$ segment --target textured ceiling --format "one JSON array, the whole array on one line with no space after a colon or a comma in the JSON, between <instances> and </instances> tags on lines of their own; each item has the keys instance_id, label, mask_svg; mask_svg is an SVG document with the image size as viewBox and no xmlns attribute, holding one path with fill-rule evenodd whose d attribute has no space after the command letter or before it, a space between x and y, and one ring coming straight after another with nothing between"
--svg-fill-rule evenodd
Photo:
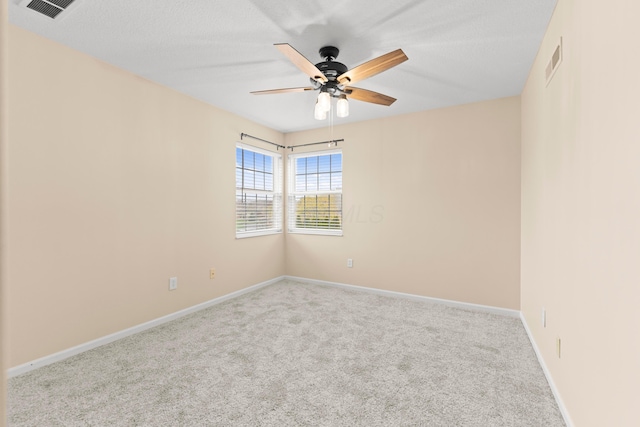
<instances>
[{"instance_id":1,"label":"textured ceiling","mask_svg":"<svg viewBox=\"0 0 640 427\"><path fill-rule=\"evenodd\" d=\"M350 68L401 47L410 59L385 72L358 83L358 87L383 93L398 99L392 106L387 107L351 100L349 117L335 120L336 125L520 94L557 0L395 0L391 2L356 0L336 2L300 0L232 0L76 0L75 5L54 21L22 6L22 0L9 0L10 22L158 83L280 131L287 132L327 126L327 121L322 122L312 119L316 92L255 96L250 91L303 86L309 85L309 79L274 47L273 43L289 43L314 63L321 62L317 49L328 44L340 48L338 60Z\"/></svg>"}]
</instances>

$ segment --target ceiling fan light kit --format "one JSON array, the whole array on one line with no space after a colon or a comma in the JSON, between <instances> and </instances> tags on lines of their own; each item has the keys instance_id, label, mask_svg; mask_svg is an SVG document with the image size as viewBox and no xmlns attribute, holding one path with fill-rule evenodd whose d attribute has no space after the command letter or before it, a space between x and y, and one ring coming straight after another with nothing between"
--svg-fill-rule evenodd
<instances>
[{"instance_id":1,"label":"ceiling fan light kit","mask_svg":"<svg viewBox=\"0 0 640 427\"><path fill-rule=\"evenodd\" d=\"M303 87L257 91L251 93L258 95L265 94L300 92L311 90L320 90L314 110L314 117L318 120L325 120L331 111L331 98L337 98L336 109L336 115L341 118L349 116L349 106L348 97L361 101L387 106L391 105L396 99L379 93L350 86L353 83L373 76L396 66L408 59L401 49L393 51L369 61L349 70L347 66L335 60L339 53L339 48L332 46L322 47L319 52L324 61L316 64L312 63L289 44L281 43L275 45L288 59L309 77L312 87Z\"/></svg>"}]
</instances>

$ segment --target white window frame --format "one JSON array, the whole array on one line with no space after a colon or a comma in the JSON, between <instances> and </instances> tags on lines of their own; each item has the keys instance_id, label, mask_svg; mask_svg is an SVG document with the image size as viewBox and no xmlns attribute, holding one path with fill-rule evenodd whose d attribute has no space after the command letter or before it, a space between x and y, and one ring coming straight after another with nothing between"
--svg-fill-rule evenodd
<instances>
[{"instance_id":1,"label":"white window frame","mask_svg":"<svg viewBox=\"0 0 640 427\"><path fill-rule=\"evenodd\" d=\"M327 150L294 154L288 154L288 168L287 172L288 176L287 199L287 229L288 233L339 236L343 236L343 222L344 204L342 186L339 190L295 192L296 167L295 163L297 159L301 158L322 156L336 154L341 154L342 166L341 172L343 172L344 166L344 157L341 149L334 149L332 150ZM296 196L322 196L325 195L340 195L341 204L340 211L340 229L304 228L296 227L296 205L295 200Z\"/></svg>"},{"instance_id":2,"label":"white window frame","mask_svg":"<svg viewBox=\"0 0 640 427\"><path fill-rule=\"evenodd\" d=\"M246 144L238 142L235 149L241 149L272 157L273 173L273 191L238 187L238 183L237 174L235 179L236 185L236 204L235 213L236 235L236 239L283 233L283 169L282 154L262 149ZM240 220L238 206L238 195L272 195L273 199L272 209L273 223L273 227L255 230L243 231L238 231L238 221ZM236 152L234 149L234 160L236 157ZM237 165L233 168L237 170Z\"/></svg>"}]
</instances>

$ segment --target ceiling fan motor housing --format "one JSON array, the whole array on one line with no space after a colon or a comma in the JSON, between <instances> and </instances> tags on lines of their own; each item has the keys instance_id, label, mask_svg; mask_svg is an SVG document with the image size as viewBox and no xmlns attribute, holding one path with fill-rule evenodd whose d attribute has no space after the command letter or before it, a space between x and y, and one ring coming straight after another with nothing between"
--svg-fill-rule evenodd
<instances>
[{"instance_id":1,"label":"ceiling fan motor housing","mask_svg":"<svg viewBox=\"0 0 640 427\"><path fill-rule=\"evenodd\" d=\"M341 63L333 60L339 55L339 49L332 46L324 46L319 51L320 55L325 61L315 64L318 70L320 70L329 81L323 84L312 78L309 79L316 89L324 85L329 93L335 96L339 96L342 92L337 86L337 78L348 71L348 67Z\"/></svg>"},{"instance_id":2,"label":"ceiling fan motor housing","mask_svg":"<svg viewBox=\"0 0 640 427\"><path fill-rule=\"evenodd\" d=\"M337 77L348 71L347 66L339 62L333 61L325 61L314 65L326 76L329 81L336 81Z\"/></svg>"}]
</instances>

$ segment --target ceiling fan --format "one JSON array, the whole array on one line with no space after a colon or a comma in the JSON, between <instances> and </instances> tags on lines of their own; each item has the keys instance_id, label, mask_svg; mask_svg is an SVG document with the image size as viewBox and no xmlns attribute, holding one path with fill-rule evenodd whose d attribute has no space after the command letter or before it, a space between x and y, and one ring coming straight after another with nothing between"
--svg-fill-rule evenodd
<instances>
[{"instance_id":1,"label":"ceiling fan","mask_svg":"<svg viewBox=\"0 0 640 427\"><path fill-rule=\"evenodd\" d=\"M316 103L314 115L317 120L324 120L331 107L331 98L338 98L336 106L336 116L345 118L349 113L349 107L347 97L357 100L386 106L390 106L397 99L372 91L351 86L352 84L373 76L400 64L408 59L401 48L361 64L349 70L345 65L334 60L338 57L339 49L333 46L322 47L318 52L324 61L314 64L287 43L277 43L276 48L309 77L311 82L311 86L258 91L250 92L255 95L301 92L316 90L320 90Z\"/></svg>"}]
</instances>

